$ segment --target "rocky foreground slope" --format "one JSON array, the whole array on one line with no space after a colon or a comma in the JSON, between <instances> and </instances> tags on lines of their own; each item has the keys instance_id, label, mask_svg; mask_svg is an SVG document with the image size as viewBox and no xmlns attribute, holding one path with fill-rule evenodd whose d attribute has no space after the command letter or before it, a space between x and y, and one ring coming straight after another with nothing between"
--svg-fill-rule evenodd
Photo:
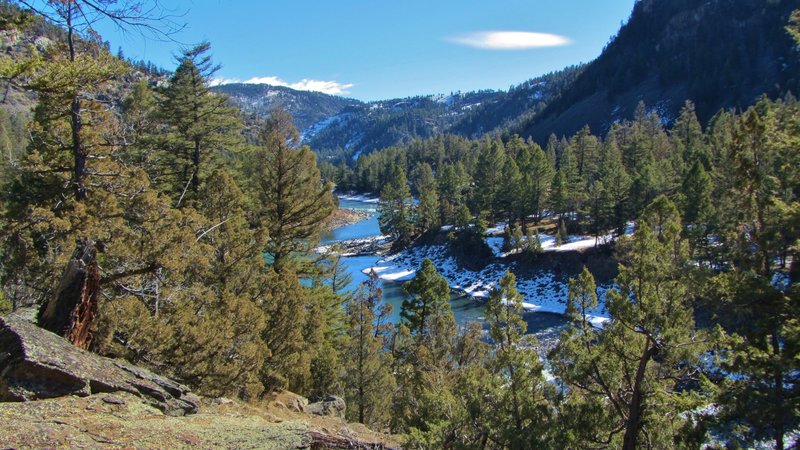
<instances>
[{"instance_id":1,"label":"rocky foreground slope","mask_svg":"<svg viewBox=\"0 0 800 450\"><path fill-rule=\"evenodd\" d=\"M376 433L359 424L349 424L343 418L345 406L343 400L333 397L311 404L304 398L289 392L278 392L254 405L223 398L209 399L194 395L184 386L139 367L120 361L102 357L72 346L62 338L18 317L0 319L0 448L158 448L369 449L399 448L397 437Z\"/></svg>"}]
</instances>

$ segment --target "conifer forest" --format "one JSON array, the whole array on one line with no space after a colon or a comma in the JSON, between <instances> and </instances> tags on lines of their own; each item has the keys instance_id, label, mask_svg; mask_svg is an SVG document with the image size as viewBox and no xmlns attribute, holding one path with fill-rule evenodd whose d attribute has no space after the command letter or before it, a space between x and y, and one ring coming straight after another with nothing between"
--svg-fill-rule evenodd
<instances>
[{"instance_id":1,"label":"conifer forest","mask_svg":"<svg viewBox=\"0 0 800 450\"><path fill-rule=\"evenodd\" d=\"M181 383L205 399L229 398L256 408L277 392L289 391L313 402L334 396L346 402L345 420L391 436L408 449L788 449L800 446L800 100L800 5L793 1L715 0L707 3L763 8L763 41L778 40L787 48L781 81L737 93L734 104L724 104L716 88L754 68L744 64L703 72L670 114L643 95L620 117L582 119L573 101L591 90L587 77L609 77L620 91L633 80L608 69L621 57L635 78L655 66L631 33L645 33L648 7L690 11L701 1L640 0L630 18L597 60L545 76L549 92L535 102L523 102L537 80L500 93L479 92L482 106L460 116L442 112L443 105L420 96L401 112L346 100L282 91L296 99L258 111L244 106L233 85L223 92L215 81L221 59L212 42L175 46L174 66L163 68L111 50L94 25L108 22L154 39L168 39L184 25L156 3L121 0L17 0L0 2L0 78L5 92L0 109L0 317L23 316L88 352L137 365ZM332 218L353 198L370 199L383 261L404 261L409 269L401 279L373 267L353 272L347 262L354 254L328 242ZM542 300L522 283L544 271L564 285L554 311L534 312ZM564 323L553 342L543 343L528 328L530 315L556 313ZM312 137L299 105L346 112ZM481 296L452 280L465 269L486 275ZM451 304L456 297L481 307L480 320L460 320ZM354 129L371 144L356 152L341 143ZM0 338L0 401L12 384L4 384L4 341Z\"/></svg>"}]
</instances>

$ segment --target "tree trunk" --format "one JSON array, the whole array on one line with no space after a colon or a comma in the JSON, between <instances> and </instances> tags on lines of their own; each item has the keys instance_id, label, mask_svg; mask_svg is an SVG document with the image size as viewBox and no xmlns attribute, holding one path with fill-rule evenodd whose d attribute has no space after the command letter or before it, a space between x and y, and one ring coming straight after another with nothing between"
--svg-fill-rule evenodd
<instances>
[{"instance_id":1,"label":"tree trunk","mask_svg":"<svg viewBox=\"0 0 800 450\"><path fill-rule=\"evenodd\" d=\"M647 347L640 359L635 378L633 388L633 394L628 406L628 418L625 425L625 432L622 450L635 450L637 447L639 430L641 423L641 414L643 405L642 384L644 378L646 367L651 358L655 355L657 349L648 342Z\"/></svg>"},{"instance_id":2,"label":"tree trunk","mask_svg":"<svg viewBox=\"0 0 800 450\"><path fill-rule=\"evenodd\" d=\"M74 159L74 168L73 179L76 201L84 201L87 196L85 183L86 173L86 166L87 156L82 144L81 136L82 124L80 100L77 95L73 99L70 112L73 151Z\"/></svg>"},{"instance_id":3,"label":"tree trunk","mask_svg":"<svg viewBox=\"0 0 800 450\"><path fill-rule=\"evenodd\" d=\"M784 450L785 445L784 441L785 427L783 416L785 408L784 388L784 378L782 370L777 366L773 371L773 379L775 386L774 394L775 398L774 411L774 422L773 424L776 444L775 447L776 450ZM777 332L772 334L771 341L772 349L776 356L780 356L781 351Z\"/></svg>"},{"instance_id":4,"label":"tree trunk","mask_svg":"<svg viewBox=\"0 0 800 450\"><path fill-rule=\"evenodd\" d=\"M193 176L191 180L192 190L196 195L199 192L200 178L199 174L200 172L201 146L199 140L195 140L192 161L194 168Z\"/></svg>"},{"instance_id":5,"label":"tree trunk","mask_svg":"<svg viewBox=\"0 0 800 450\"><path fill-rule=\"evenodd\" d=\"M86 239L82 239L77 242L76 249L65 270L54 296L47 301L40 309L37 320L39 326L65 337L70 342L79 348L86 349L90 346L92 338L90 329L98 308L98 295L100 291L100 280L99 269L96 259L96 247L93 241Z\"/></svg>"}]
</instances>

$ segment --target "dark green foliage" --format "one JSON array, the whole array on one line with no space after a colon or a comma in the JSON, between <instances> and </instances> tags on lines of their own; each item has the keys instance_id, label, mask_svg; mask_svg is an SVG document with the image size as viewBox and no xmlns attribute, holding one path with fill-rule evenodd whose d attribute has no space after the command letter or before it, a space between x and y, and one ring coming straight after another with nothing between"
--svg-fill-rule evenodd
<instances>
[{"instance_id":1,"label":"dark green foliage","mask_svg":"<svg viewBox=\"0 0 800 450\"><path fill-rule=\"evenodd\" d=\"M680 237L681 229L680 217L675 206L664 197L659 197L642 215L634 239L625 243L626 250L616 283L619 287L606 293L606 302L611 320L600 330L594 330L587 319L585 308L593 305L596 300L593 277L585 269L580 278L571 282L568 309L574 325L562 338L557 349L552 352L557 373L575 393L568 400L586 423L585 428L572 430L573 445L581 447L606 443L618 448L635 449L642 445L665 447L688 445L682 441L688 438L692 423L678 414L700 401L693 393L682 393L680 386L692 380L698 357L709 344L704 344L704 334L695 330L692 315L687 245Z\"/></svg>"},{"instance_id":2,"label":"dark green foliage","mask_svg":"<svg viewBox=\"0 0 800 450\"><path fill-rule=\"evenodd\" d=\"M495 395L489 402L493 415L488 424L491 434L491 439L496 447L513 449L544 448L553 445L554 428L551 419L552 410L548 407L554 395L554 387L547 384L543 376L543 367L533 346L535 342L525 334L526 324L518 313L522 310L522 296L517 292L515 276L508 271L490 294L486 307L486 314L490 327L489 334L495 346L495 353L487 365L488 370L497 380Z\"/></svg>"},{"instance_id":3,"label":"dark green foliage","mask_svg":"<svg viewBox=\"0 0 800 450\"><path fill-rule=\"evenodd\" d=\"M439 195L437 189L437 183L431 168L426 162L418 165L415 171L415 186L419 199L419 204L417 208L417 225L420 233L424 233L432 231L438 231L440 222L439 205Z\"/></svg>"},{"instance_id":4,"label":"dark green foliage","mask_svg":"<svg viewBox=\"0 0 800 450\"><path fill-rule=\"evenodd\" d=\"M400 247L410 244L416 234L414 223L414 208L409 185L404 171L400 166L394 165L391 170L391 178L381 191L379 206L380 217L379 221L381 232L392 236Z\"/></svg>"},{"instance_id":5,"label":"dark green foliage","mask_svg":"<svg viewBox=\"0 0 800 450\"><path fill-rule=\"evenodd\" d=\"M220 160L224 153L233 151L241 142L240 132L242 124L235 109L228 107L226 97L211 93L208 85L218 66L213 65L209 56L210 44L205 42L183 52L179 59L179 65L172 77L169 84L162 92L159 108L159 113L166 127L158 144L167 151L163 158L168 167L166 177L175 198L179 199L184 197L188 188L195 195L207 175L220 164Z\"/></svg>"},{"instance_id":6,"label":"dark green foliage","mask_svg":"<svg viewBox=\"0 0 800 450\"><path fill-rule=\"evenodd\" d=\"M258 133L258 145L251 155L247 165L250 186L255 202L255 220L269 231L266 250L272 257L275 270L280 271L289 266L296 266L300 273L307 273L308 269L298 257L311 251L318 241L323 219L329 216L333 209L332 185L322 182L314 153L307 147L296 147L299 137L291 122L291 118L286 111L279 109L274 111Z\"/></svg>"},{"instance_id":7,"label":"dark green foliage","mask_svg":"<svg viewBox=\"0 0 800 450\"><path fill-rule=\"evenodd\" d=\"M379 427L387 425L390 410L391 394L394 387L394 378L390 370L392 364L390 360L391 354L385 351L388 339L385 321L392 308L382 304L382 295L377 276L373 273L368 281L364 282L346 304L346 330L347 338L342 354L345 370L342 382L348 407L348 417L359 422Z\"/></svg>"},{"instance_id":8,"label":"dark green foliage","mask_svg":"<svg viewBox=\"0 0 800 450\"><path fill-rule=\"evenodd\" d=\"M449 309L450 288L446 280L437 273L433 263L428 259L424 259L413 280L404 285L403 290L406 296L400 313L407 325L412 335L422 335L429 331L430 321L444 309Z\"/></svg>"}]
</instances>

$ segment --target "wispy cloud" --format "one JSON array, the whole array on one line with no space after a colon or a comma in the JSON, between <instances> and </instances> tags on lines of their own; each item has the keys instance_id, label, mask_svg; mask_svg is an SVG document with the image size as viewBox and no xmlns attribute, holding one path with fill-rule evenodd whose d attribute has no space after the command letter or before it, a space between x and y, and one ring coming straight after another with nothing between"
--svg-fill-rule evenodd
<instances>
[{"instance_id":1,"label":"wispy cloud","mask_svg":"<svg viewBox=\"0 0 800 450\"><path fill-rule=\"evenodd\" d=\"M453 36L446 38L449 41L458 44L477 48L495 50L518 50L536 48L561 46L570 44L571 40L566 37L554 34L546 33L519 31L477 31Z\"/></svg>"},{"instance_id":2,"label":"wispy cloud","mask_svg":"<svg viewBox=\"0 0 800 450\"><path fill-rule=\"evenodd\" d=\"M243 81L239 79L231 78L216 78L211 81L212 86L224 84L236 83L255 84L266 84L287 87L298 90L323 92L322 93L333 95L344 95L349 94L348 90L355 85L351 83L342 83L335 81L331 81L307 79L303 79L297 82L288 82L275 76L268 76L264 77L253 77Z\"/></svg>"}]
</instances>

